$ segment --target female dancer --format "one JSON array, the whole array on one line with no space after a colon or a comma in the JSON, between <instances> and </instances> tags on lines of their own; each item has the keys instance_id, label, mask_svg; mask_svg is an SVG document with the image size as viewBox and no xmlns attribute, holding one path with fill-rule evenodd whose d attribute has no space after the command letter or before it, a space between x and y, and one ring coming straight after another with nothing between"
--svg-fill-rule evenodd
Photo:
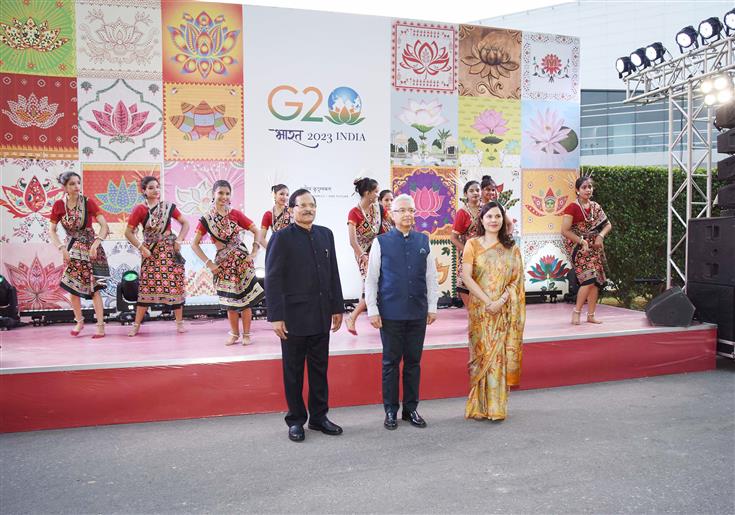
<instances>
[{"instance_id":1,"label":"female dancer","mask_svg":"<svg viewBox=\"0 0 735 515\"><path fill-rule=\"evenodd\" d=\"M65 198L55 202L52 208L49 233L51 241L61 252L66 266L60 286L69 293L76 324L70 335L76 336L81 333L84 323L81 307L81 298L92 299L96 320L96 334L91 338L101 338L105 336L104 309L100 291L105 289L110 273L105 252L101 244L108 234L109 229L103 214L95 201L80 194L81 186L81 175L71 171L61 174L58 180L65 190ZM57 234L57 226L60 221L66 233L66 242L61 242ZM94 219L100 226L100 234L96 236L92 225Z\"/></svg>"},{"instance_id":2,"label":"female dancer","mask_svg":"<svg viewBox=\"0 0 735 515\"><path fill-rule=\"evenodd\" d=\"M520 249L506 231L504 209L498 202L492 201L484 205L480 213L481 224L478 231L478 237L468 241L463 252L463 275L464 283L471 293L469 308L470 391L465 412L465 418L500 420L505 419L509 386L519 385L522 353L521 346L525 320L524 270Z\"/></svg>"},{"instance_id":3,"label":"female dancer","mask_svg":"<svg viewBox=\"0 0 735 515\"><path fill-rule=\"evenodd\" d=\"M287 227L293 220L291 211L288 207L289 194L289 190L287 186L283 184L277 184L271 187L274 199L274 205L272 209L265 212L262 218L261 226L262 236L265 241L268 230L271 229L274 233L283 228Z\"/></svg>"},{"instance_id":4,"label":"female dancer","mask_svg":"<svg viewBox=\"0 0 735 515\"><path fill-rule=\"evenodd\" d=\"M479 220L481 192L480 184L477 181L471 180L464 185L463 192L465 196L465 206L458 209L450 237L451 242L455 245L458 253L457 283L456 288L460 296L465 307L469 307L469 291L464 284L462 278L462 253L468 240L476 236L480 225Z\"/></svg>"},{"instance_id":5,"label":"female dancer","mask_svg":"<svg viewBox=\"0 0 735 515\"><path fill-rule=\"evenodd\" d=\"M485 204L491 201L497 200L499 195L496 183L490 175L483 175L481 179L480 185L481 193L481 204Z\"/></svg>"},{"instance_id":6,"label":"female dancer","mask_svg":"<svg viewBox=\"0 0 735 515\"><path fill-rule=\"evenodd\" d=\"M603 323L595 318L595 312L600 289L602 289L606 281L605 268L604 238L612 229L612 225L599 204L591 200L594 190L594 184L590 176L577 178L575 185L578 200L566 207L562 221L562 235L566 238L565 246L572 259L579 286L575 307L572 314L572 324L579 325L582 306L587 302L587 322L597 324Z\"/></svg>"},{"instance_id":7,"label":"female dancer","mask_svg":"<svg viewBox=\"0 0 735 515\"><path fill-rule=\"evenodd\" d=\"M261 233L257 226L241 212L230 207L231 187L226 180L217 180L212 187L214 202L210 212L200 219L192 245L192 249L213 274L213 281L219 297L220 304L227 310L231 330L225 344L232 345L240 341L238 317L242 312L243 345L249 345L252 314L250 306L260 301L264 294L263 290L256 280L253 262L259 248L266 245L262 240ZM200 245L201 240L208 232L217 250L214 262L206 256ZM243 229L254 233L253 253L249 253L239 234Z\"/></svg>"},{"instance_id":8,"label":"female dancer","mask_svg":"<svg viewBox=\"0 0 735 515\"><path fill-rule=\"evenodd\" d=\"M395 226L395 224L392 218L392 211L391 209L394 196L391 190L382 190L379 195L378 200L383 209L383 213L386 215L383 221L384 229L386 231Z\"/></svg>"},{"instance_id":9,"label":"female dancer","mask_svg":"<svg viewBox=\"0 0 735 515\"><path fill-rule=\"evenodd\" d=\"M370 178L359 178L354 181L355 190L360 197L358 205L350 210L348 217L348 230L350 242L363 280L363 288L368 266L368 256L373 240L380 234L386 231L387 227L381 221L387 219L383 209L377 201L378 195L378 182ZM355 328L357 319L362 312L366 310L366 304L363 295L353 312L347 317L346 324L348 330L352 335L357 335Z\"/></svg>"},{"instance_id":10,"label":"female dancer","mask_svg":"<svg viewBox=\"0 0 735 515\"><path fill-rule=\"evenodd\" d=\"M158 179L152 176L145 176L140 181L140 187L145 202L135 207L128 220L125 236L130 243L139 250L142 258L138 298L134 323L127 336L132 337L138 333L148 307L153 304L164 304L172 307L175 315L177 333L185 332L183 320L183 306L185 299L185 279L184 260L180 253L181 245L189 230L189 224L173 203L160 200L160 184ZM171 230L171 218L177 220L181 227L178 237ZM143 227L143 239L139 241L134 233L139 225Z\"/></svg>"}]
</instances>

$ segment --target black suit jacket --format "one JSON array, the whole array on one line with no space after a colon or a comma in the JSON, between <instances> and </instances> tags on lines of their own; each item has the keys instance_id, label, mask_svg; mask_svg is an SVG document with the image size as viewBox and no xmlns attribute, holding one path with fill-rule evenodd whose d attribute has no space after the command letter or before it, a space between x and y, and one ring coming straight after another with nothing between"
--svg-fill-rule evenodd
<instances>
[{"instance_id":1,"label":"black suit jacket","mask_svg":"<svg viewBox=\"0 0 735 515\"><path fill-rule=\"evenodd\" d=\"M333 233L326 227L313 225L309 231L294 223L272 235L266 250L266 264L265 287L267 307L267 317L269 321L284 321L289 334L296 336L308 336L330 332L332 314L344 313L344 304L336 257Z\"/></svg>"}]
</instances>

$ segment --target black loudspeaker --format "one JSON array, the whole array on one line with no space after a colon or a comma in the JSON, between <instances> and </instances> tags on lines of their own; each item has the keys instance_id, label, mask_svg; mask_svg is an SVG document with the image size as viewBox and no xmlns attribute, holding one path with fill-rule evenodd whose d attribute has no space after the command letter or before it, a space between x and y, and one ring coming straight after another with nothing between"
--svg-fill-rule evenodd
<instances>
[{"instance_id":1,"label":"black loudspeaker","mask_svg":"<svg viewBox=\"0 0 735 515\"><path fill-rule=\"evenodd\" d=\"M731 182L735 181L735 156L732 156L725 159L719 161L717 165L717 177L719 181L726 182Z\"/></svg>"},{"instance_id":2,"label":"black loudspeaker","mask_svg":"<svg viewBox=\"0 0 735 515\"><path fill-rule=\"evenodd\" d=\"M694 306L683 292L680 287L676 286L668 290L651 300L645 310L647 318L652 325L657 326L666 326L687 327L691 324L695 310Z\"/></svg>"},{"instance_id":3,"label":"black loudspeaker","mask_svg":"<svg viewBox=\"0 0 735 515\"><path fill-rule=\"evenodd\" d=\"M735 129L730 129L726 131L721 133L717 137L717 152L724 154L731 154L735 153Z\"/></svg>"},{"instance_id":4,"label":"black loudspeaker","mask_svg":"<svg viewBox=\"0 0 735 515\"><path fill-rule=\"evenodd\" d=\"M687 282L687 295L696 308L696 316L699 321L718 324L718 338L735 342L735 286L720 285L692 282Z\"/></svg>"},{"instance_id":5,"label":"black loudspeaker","mask_svg":"<svg viewBox=\"0 0 735 515\"><path fill-rule=\"evenodd\" d=\"M735 209L735 183L726 185L720 188L717 193L717 205L722 209Z\"/></svg>"},{"instance_id":6,"label":"black loudspeaker","mask_svg":"<svg viewBox=\"0 0 735 515\"><path fill-rule=\"evenodd\" d=\"M735 216L727 217L689 219L687 241L688 249L687 282L695 282L735 286Z\"/></svg>"}]
</instances>

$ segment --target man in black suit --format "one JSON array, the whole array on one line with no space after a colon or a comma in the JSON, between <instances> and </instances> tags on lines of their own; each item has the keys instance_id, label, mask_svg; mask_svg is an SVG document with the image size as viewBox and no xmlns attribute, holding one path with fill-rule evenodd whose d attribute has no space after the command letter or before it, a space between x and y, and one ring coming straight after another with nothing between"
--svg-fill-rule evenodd
<instances>
[{"instance_id":1,"label":"man in black suit","mask_svg":"<svg viewBox=\"0 0 735 515\"><path fill-rule=\"evenodd\" d=\"M305 437L303 425L308 421L303 396L304 361L308 367L309 388L308 409L309 428L331 435L340 435L343 429L327 419L328 405L328 391L327 374L330 328L334 332L341 328L344 305L335 251L334 238L330 229L313 224L316 213L316 202L309 190L299 189L290 196L289 206L293 211L295 223L273 234L267 246L265 286L268 318L277 336L281 339L284 385L288 409L285 419L289 429L289 439L296 442L304 441Z\"/></svg>"}]
</instances>

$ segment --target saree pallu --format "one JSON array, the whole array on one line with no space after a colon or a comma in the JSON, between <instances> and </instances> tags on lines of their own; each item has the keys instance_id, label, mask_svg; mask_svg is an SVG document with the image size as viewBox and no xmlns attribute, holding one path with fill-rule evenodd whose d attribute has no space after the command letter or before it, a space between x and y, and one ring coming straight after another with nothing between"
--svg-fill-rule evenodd
<instances>
[{"instance_id":1,"label":"saree pallu","mask_svg":"<svg viewBox=\"0 0 735 515\"><path fill-rule=\"evenodd\" d=\"M274 233L280 230L289 226L293 221L292 214L289 208L284 208L280 215L275 215L275 209L272 210L272 224L271 228Z\"/></svg>"},{"instance_id":2,"label":"saree pallu","mask_svg":"<svg viewBox=\"0 0 735 515\"><path fill-rule=\"evenodd\" d=\"M590 214L586 215L581 207L583 215L583 220L572 225L571 229L575 235L585 239L588 243L588 251L583 251L580 245L576 245L570 239L565 239L565 248L572 257L572 261L579 285L596 284L602 287L606 281L606 260L604 249L594 249L592 246L597 236L609 222L601 206L594 201L590 201Z\"/></svg>"},{"instance_id":3,"label":"saree pallu","mask_svg":"<svg viewBox=\"0 0 735 515\"><path fill-rule=\"evenodd\" d=\"M385 228L384 222L381 215L383 209L377 204L373 204L368 211L361 210L364 217L362 223L356 225L356 232L357 242L362 252L361 256L356 258L358 266L363 282L363 291L364 289L364 281L366 277L368 268L368 256L373 242L378 235L384 232Z\"/></svg>"},{"instance_id":4,"label":"saree pallu","mask_svg":"<svg viewBox=\"0 0 735 515\"><path fill-rule=\"evenodd\" d=\"M173 204L163 201L150 211L143 225L143 234L144 242L151 252L151 257L142 260L140 277L138 301L136 305L145 306L156 304L166 304L176 309L184 305L185 297L185 272L183 259L175 248L175 235L166 230L175 208Z\"/></svg>"},{"instance_id":5,"label":"saree pallu","mask_svg":"<svg viewBox=\"0 0 735 515\"><path fill-rule=\"evenodd\" d=\"M60 221L67 234L66 247L70 257L60 283L60 287L71 294L87 299L92 299L95 292L105 289L110 276L110 272L104 248L100 244L94 258L90 257L90 249L95 239L95 234L92 228L86 228L86 197L80 196L76 207L65 214Z\"/></svg>"},{"instance_id":6,"label":"saree pallu","mask_svg":"<svg viewBox=\"0 0 735 515\"><path fill-rule=\"evenodd\" d=\"M470 389L465 412L465 418L499 420L506 419L508 388L520 384L522 353L522 339L525 322L525 300L522 257L517 244L508 249L499 243L488 249L484 249L477 238L467 243L474 246L473 278L492 300L498 300L506 290L509 294L508 300L498 313L493 314L488 311L482 301L473 295L469 299L469 334L470 360L469 365Z\"/></svg>"},{"instance_id":7,"label":"saree pallu","mask_svg":"<svg viewBox=\"0 0 735 515\"><path fill-rule=\"evenodd\" d=\"M460 208L468 213L472 221L470 225L467 229L464 234L458 234L459 238L465 246L469 240L477 236L479 224L479 219L477 216L473 216L471 211L468 209ZM468 294L469 291L464 284L462 277L463 266L462 265L462 254L458 252L458 262L456 276L456 288L458 292ZM479 216L479 209L478 214Z\"/></svg>"}]
</instances>

